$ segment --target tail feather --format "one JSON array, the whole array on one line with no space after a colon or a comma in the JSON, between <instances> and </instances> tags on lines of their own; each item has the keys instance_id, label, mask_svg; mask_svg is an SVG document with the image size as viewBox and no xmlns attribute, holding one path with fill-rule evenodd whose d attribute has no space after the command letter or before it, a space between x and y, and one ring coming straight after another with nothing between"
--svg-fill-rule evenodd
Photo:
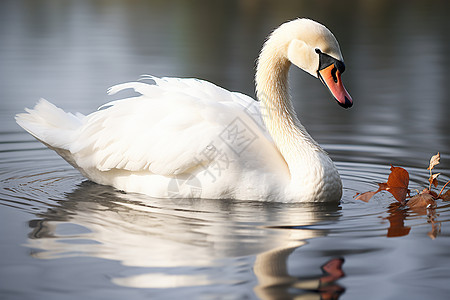
<instances>
[{"instance_id":1,"label":"tail feather","mask_svg":"<svg viewBox=\"0 0 450 300\"><path fill-rule=\"evenodd\" d=\"M82 124L83 115L79 114L75 115L66 112L44 99L40 99L33 109L25 109L26 113L17 114L15 119L20 126L42 142L54 148L64 149L68 150L73 138L75 132Z\"/></svg>"}]
</instances>

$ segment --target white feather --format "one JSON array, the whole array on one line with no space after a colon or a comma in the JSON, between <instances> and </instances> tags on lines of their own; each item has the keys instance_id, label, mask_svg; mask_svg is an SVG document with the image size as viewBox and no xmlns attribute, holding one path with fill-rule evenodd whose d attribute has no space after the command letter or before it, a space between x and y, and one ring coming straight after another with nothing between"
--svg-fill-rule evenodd
<instances>
[{"instance_id":1,"label":"white feather","mask_svg":"<svg viewBox=\"0 0 450 300\"><path fill-rule=\"evenodd\" d=\"M129 82L111 87L107 92L112 95L131 88L140 95L135 97L109 102L87 116L67 113L42 98L34 108L16 116L17 123L39 140L57 152L89 179L98 183L110 185L128 192L138 192L157 197L182 197L227 198L284 201L339 201L341 194L341 181L334 165L326 154L309 135L297 119L287 92L287 77L286 50L292 38L292 30L311 32L311 27L320 25L311 21L296 20L274 32L261 53L256 78L258 95L262 105L245 95L228 91L209 82L197 79L161 78L146 75L141 80L150 80L155 83ZM331 40L330 53L340 53L333 36L305 41L310 44L315 40L323 41ZM320 34L328 34L321 26ZM302 35L298 31L294 37ZM307 57L300 54L295 57Z\"/></svg>"}]
</instances>

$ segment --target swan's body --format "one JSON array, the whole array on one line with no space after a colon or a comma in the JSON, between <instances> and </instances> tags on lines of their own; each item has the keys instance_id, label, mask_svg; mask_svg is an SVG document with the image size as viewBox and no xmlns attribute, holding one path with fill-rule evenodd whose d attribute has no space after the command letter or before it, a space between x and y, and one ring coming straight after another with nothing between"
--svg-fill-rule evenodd
<instances>
[{"instance_id":1,"label":"swan's body","mask_svg":"<svg viewBox=\"0 0 450 300\"><path fill-rule=\"evenodd\" d=\"M140 96L108 103L101 109L87 116L66 113L44 100L40 100L34 109L16 117L18 124L60 155L92 181L126 191L143 193L156 197L181 197L226 198L291 202L339 201L342 193L342 184L338 173L330 158L306 131L297 118L287 91L287 74L291 62L317 77L323 54L339 62L343 61L339 47L333 35L323 26L310 20L299 19L284 24L274 32L263 48L259 60L256 77L258 102L242 94L227 91L208 82L194 79L154 78L155 84L146 84L142 82L126 83L111 88L110 93L115 93L123 89L133 88ZM351 101L345 91L347 97L337 100L344 106L351 106ZM324 82L333 90L325 77Z\"/></svg>"}]
</instances>

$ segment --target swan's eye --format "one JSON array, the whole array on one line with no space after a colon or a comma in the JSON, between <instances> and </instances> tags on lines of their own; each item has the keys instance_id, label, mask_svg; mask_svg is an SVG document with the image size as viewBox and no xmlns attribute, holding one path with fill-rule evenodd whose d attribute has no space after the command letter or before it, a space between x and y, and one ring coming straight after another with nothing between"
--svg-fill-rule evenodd
<instances>
[{"instance_id":1,"label":"swan's eye","mask_svg":"<svg viewBox=\"0 0 450 300\"><path fill-rule=\"evenodd\" d=\"M336 73L337 73L337 68L335 65L331 71L331 74L335 83L339 82L338 81Z\"/></svg>"}]
</instances>

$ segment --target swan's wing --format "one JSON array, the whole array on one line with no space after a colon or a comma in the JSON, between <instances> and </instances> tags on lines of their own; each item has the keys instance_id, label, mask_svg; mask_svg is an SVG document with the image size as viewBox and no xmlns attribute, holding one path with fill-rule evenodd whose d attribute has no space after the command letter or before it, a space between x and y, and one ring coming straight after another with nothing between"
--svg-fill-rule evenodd
<instances>
[{"instance_id":1,"label":"swan's wing","mask_svg":"<svg viewBox=\"0 0 450 300\"><path fill-rule=\"evenodd\" d=\"M110 89L111 94L127 88L132 88L142 96L114 101L107 104L100 110L86 117L84 125L80 128L79 137L70 150L75 155L78 166L82 168L96 168L103 171L114 169L123 169L133 171L149 171L156 174L172 175L181 173L209 159L205 152L217 143L225 141L224 131L237 119L255 135L264 138L264 131L258 114L259 108L258 103L249 97L242 94L229 92L209 82L193 79L161 78L152 78L157 84L147 84L139 82L121 84Z\"/></svg>"}]
</instances>

